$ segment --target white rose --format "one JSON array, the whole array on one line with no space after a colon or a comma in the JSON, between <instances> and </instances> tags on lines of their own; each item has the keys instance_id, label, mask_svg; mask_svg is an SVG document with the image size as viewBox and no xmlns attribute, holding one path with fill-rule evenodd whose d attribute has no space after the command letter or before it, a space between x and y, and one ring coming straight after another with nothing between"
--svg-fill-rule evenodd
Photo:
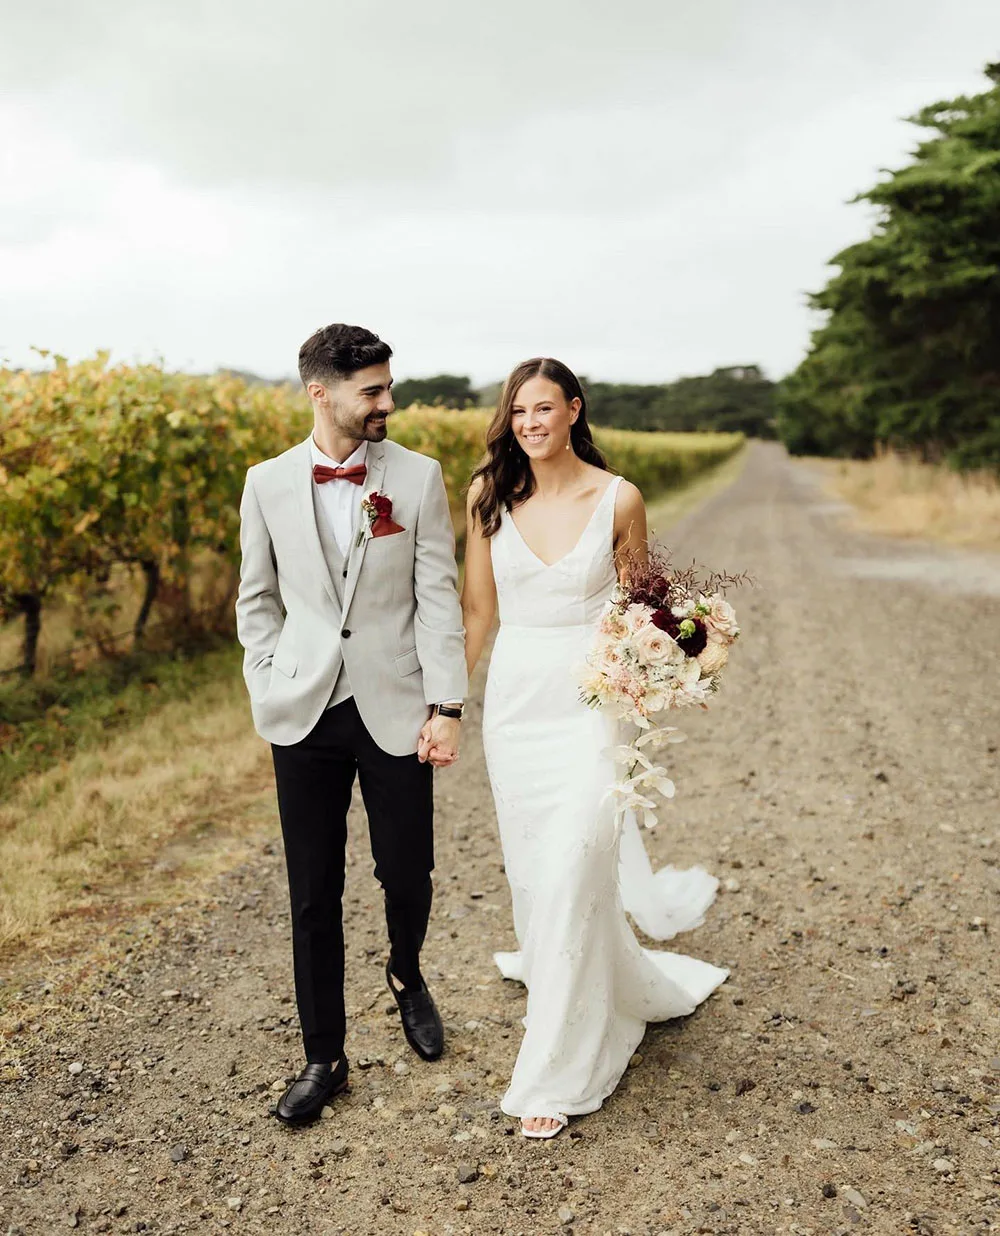
<instances>
[{"instance_id":1,"label":"white rose","mask_svg":"<svg viewBox=\"0 0 1000 1236\"><path fill-rule=\"evenodd\" d=\"M648 624L652 612L647 606L639 604L631 604L624 613L623 620L629 633L635 634Z\"/></svg>"},{"instance_id":2,"label":"white rose","mask_svg":"<svg viewBox=\"0 0 1000 1236\"><path fill-rule=\"evenodd\" d=\"M701 596L698 603L708 611L704 616L704 620L709 638L730 642L738 636L739 630L734 609L721 595L716 593L708 597Z\"/></svg>"},{"instance_id":3,"label":"white rose","mask_svg":"<svg viewBox=\"0 0 1000 1236\"><path fill-rule=\"evenodd\" d=\"M649 666L669 665L683 655L682 651L670 635L649 622L632 637L632 645L640 661Z\"/></svg>"},{"instance_id":4,"label":"white rose","mask_svg":"<svg viewBox=\"0 0 1000 1236\"><path fill-rule=\"evenodd\" d=\"M613 610L605 614L601 621L599 629L602 634L620 639L630 632L628 627L619 611Z\"/></svg>"},{"instance_id":5,"label":"white rose","mask_svg":"<svg viewBox=\"0 0 1000 1236\"><path fill-rule=\"evenodd\" d=\"M603 667L614 666L618 665L622 660L620 644L620 638L615 635L602 631L597 638L590 659L592 664Z\"/></svg>"}]
</instances>

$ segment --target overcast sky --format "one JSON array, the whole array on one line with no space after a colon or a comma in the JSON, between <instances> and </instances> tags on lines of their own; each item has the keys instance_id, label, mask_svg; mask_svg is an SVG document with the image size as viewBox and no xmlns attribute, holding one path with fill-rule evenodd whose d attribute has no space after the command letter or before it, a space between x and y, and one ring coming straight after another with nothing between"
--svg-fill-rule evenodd
<instances>
[{"instance_id":1,"label":"overcast sky","mask_svg":"<svg viewBox=\"0 0 1000 1236\"><path fill-rule=\"evenodd\" d=\"M933 100L985 88L982 65L1000 58L1000 4L995 0L686 0L407 0L267 0L0 0L0 361L34 365L33 344L77 359L105 346L118 359L162 358L171 366L203 371L226 365L274 376L294 373L298 345L314 328L334 320L364 323L392 343L397 377L452 371L491 381L528 355L551 353L592 378L650 382L752 361L779 377L802 357L811 325L804 294L823 285L828 258L869 229L866 207L846 203L911 151L920 133L900 119Z\"/></svg>"}]
</instances>

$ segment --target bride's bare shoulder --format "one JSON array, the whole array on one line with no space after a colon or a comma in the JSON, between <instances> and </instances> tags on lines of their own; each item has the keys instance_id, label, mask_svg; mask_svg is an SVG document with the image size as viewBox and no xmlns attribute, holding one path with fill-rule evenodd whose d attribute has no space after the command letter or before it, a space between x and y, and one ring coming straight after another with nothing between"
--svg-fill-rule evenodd
<instances>
[{"instance_id":1,"label":"bride's bare shoulder","mask_svg":"<svg viewBox=\"0 0 1000 1236\"><path fill-rule=\"evenodd\" d=\"M642 506L643 502L641 491L631 482L621 476L615 503L616 508ZM620 475L592 465L587 465L590 475L587 479L592 482L595 491L602 493L613 486Z\"/></svg>"},{"instance_id":2,"label":"bride's bare shoulder","mask_svg":"<svg viewBox=\"0 0 1000 1236\"><path fill-rule=\"evenodd\" d=\"M622 477L615 499L615 509L616 523L627 525L636 519L640 514L645 515L645 503L641 492L637 486Z\"/></svg>"},{"instance_id":3,"label":"bride's bare shoulder","mask_svg":"<svg viewBox=\"0 0 1000 1236\"><path fill-rule=\"evenodd\" d=\"M641 490L633 483L622 477L618 490L616 505L644 505L644 500Z\"/></svg>"}]
</instances>

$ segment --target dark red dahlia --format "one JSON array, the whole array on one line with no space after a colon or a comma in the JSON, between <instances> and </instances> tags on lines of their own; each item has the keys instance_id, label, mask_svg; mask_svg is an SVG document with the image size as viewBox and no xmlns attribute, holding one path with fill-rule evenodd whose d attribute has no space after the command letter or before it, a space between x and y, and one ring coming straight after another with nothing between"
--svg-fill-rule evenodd
<instances>
[{"instance_id":1,"label":"dark red dahlia","mask_svg":"<svg viewBox=\"0 0 1000 1236\"><path fill-rule=\"evenodd\" d=\"M650 620L656 627L671 636L671 638L677 639L679 631L679 622L668 609L661 608L654 611Z\"/></svg>"},{"instance_id":2,"label":"dark red dahlia","mask_svg":"<svg viewBox=\"0 0 1000 1236\"><path fill-rule=\"evenodd\" d=\"M684 621L693 622L695 628L694 632L686 636L674 636L678 644L688 656L695 657L704 649L707 643L707 631L704 621L698 616Z\"/></svg>"}]
</instances>

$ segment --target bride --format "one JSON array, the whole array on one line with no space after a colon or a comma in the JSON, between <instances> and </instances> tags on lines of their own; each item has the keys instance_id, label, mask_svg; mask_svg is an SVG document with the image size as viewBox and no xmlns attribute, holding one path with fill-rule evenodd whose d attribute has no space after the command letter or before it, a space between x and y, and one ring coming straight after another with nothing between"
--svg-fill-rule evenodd
<instances>
[{"instance_id":1,"label":"bride","mask_svg":"<svg viewBox=\"0 0 1000 1236\"><path fill-rule=\"evenodd\" d=\"M690 1014L726 977L728 972L684 955L641 949L624 915L627 909L645 932L661 940L700 924L719 883L703 869L652 871L634 818L628 818L619 840L607 791L616 777L606 749L615 739L604 716L579 701L577 675L627 555L646 552L646 513L639 489L609 471L586 422L584 392L572 372L555 359L537 358L520 364L508 378L487 436L488 455L470 484L463 606L469 671L480 658L499 606L500 625L488 671L483 732L520 952L495 955L502 974L528 985L524 1038L501 1109L520 1120L525 1137L553 1137L572 1115L594 1112L615 1089L645 1031L646 1023Z\"/></svg>"}]
</instances>

